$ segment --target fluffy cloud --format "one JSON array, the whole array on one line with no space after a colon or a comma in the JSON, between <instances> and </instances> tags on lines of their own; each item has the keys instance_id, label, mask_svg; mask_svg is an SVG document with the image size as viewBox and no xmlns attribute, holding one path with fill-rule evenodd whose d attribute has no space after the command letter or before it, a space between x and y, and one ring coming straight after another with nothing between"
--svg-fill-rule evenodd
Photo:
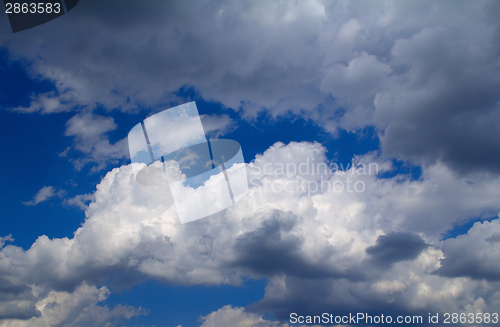
<instances>
[{"instance_id":1,"label":"fluffy cloud","mask_svg":"<svg viewBox=\"0 0 500 327\"><path fill-rule=\"evenodd\" d=\"M202 318L203 323L200 327L288 327L288 323L283 325L278 322L274 322L268 321L262 318L262 315L256 315L258 314L244 312L244 308L235 308L228 305Z\"/></svg>"},{"instance_id":2,"label":"fluffy cloud","mask_svg":"<svg viewBox=\"0 0 500 327\"><path fill-rule=\"evenodd\" d=\"M378 265L389 265L401 261L412 260L416 259L423 250L429 246L420 236L408 232L404 233L391 233L387 235L382 235L378 237L376 244L367 248L366 251Z\"/></svg>"},{"instance_id":3,"label":"fluffy cloud","mask_svg":"<svg viewBox=\"0 0 500 327\"><path fill-rule=\"evenodd\" d=\"M441 161L462 173L481 171L498 172L498 97L500 86L498 63L500 26L497 19L500 6L495 2L404 2L386 1L381 4L369 2L328 2L313 0L304 2L267 3L263 2L186 2L135 4L113 1L82 3L69 14L35 29L23 32L23 36L2 34L1 43L9 49L12 59L24 61L30 74L36 78L52 80L56 88L55 92L34 96L29 107L15 109L19 111L45 113L78 109L90 110L97 106L112 110L135 111L145 108L169 107L181 101L175 93L182 87L193 87L205 98L242 112L242 116L252 118L264 109L273 116L291 113L306 116L334 134L341 128L353 130L376 125L384 154L427 164Z\"/></svg>"},{"instance_id":4,"label":"fluffy cloud","mask_svg":"<svg viewBox=\"0 0 500 327\"><path fill-rule=\"evenodd\" d=\"M248 308L242 319L254 322L262 311L273 311L279 320L286 320L291 312L310 314L326 312L334 306L342 313L366 310L375 314L382 312L414 314L447 310L464 311L477 307L484 311L493 308L497 304L496 284L488 284L465 277L447 276L446 269L457 251L450 240L440 244L441 235L458 223L467 219L500 211L497 200L499 195L498 179L471 180L455 175L441 165L426 168L420 181L399 176L384 179L361 168L372 160L379 164L380 171L392 168L372 155L357 158L354 169L344 172L326 171L325 150L320 144L303 142L286 145L277 142L248 166L250 188L246 197L224 212L189 224L180 224L167 186L144 186L136 182L130 165L114 169L103 178L86 210L86 221L72 239L51 239L41 235L28 251L9 244L0 251L0 272L7 288L5 292L30 298L21 311L25 318L36 313L33 304L44 315L28 287L36 287L64 294L78 294L83 282L92 285L101 285L115 272L120 272L120 281L110 282L109 287L123 287L150 278L178 284L239 284L243 276L254 278L269 278L265 296L260 302ZM205 323L232 321L231 315L221 314L224 318L208 316ZM496 234L492 231L483 237L485 243L496 245ZM473 256L481 248L464 245Z\"/></svg>"},{"instance_id":5,"label":"fluffy cloud","mask_svg":"<svg viewBox=\"0 0 500 327\"><path fill-rule=\"evenodd\" d=\"M391 77L392 86L376 95L375 102L375 122L380 126L387 126L380 141L386 155L412 159L417 162L429 164L441 160L460 172L483 171L491 171L498 172L498 132L494 126L499 116L499 106L498 89L500 85L497 62L490 59L499 55L492 42L498 32L487 28L479 38L465 30L441 27L427 27L411 37L396 41L391 52L399 67L406 70L405 75ZM455 41L457 34L471 41L463 43ZM473 15L481 14L474 10Z\"/></svg>"},{"instance_id":6,"label":"fluffy cloud","mask_svg":"<svg viewBox=\"0 0 500 327\"><path fill-rule=\"evenodd\" d=\"M490 222L478 222L469 230L467 234L445 240L442 246L443 252L445 256L441 263L441 267L433 273L443 276L454 277L467 277L475 279L483 279L495 281L500 281L500 265L496 259L500 253L500 220L497 219Z\"/></svg>"},{"instance_id":7,"label":"fluffy cloud","mask_svg":"<svg viewBox=\"0 0 500 327\"><path fill-rule=\"evenodd\" d=\"M111 165L115 165L125 158L129 157L128 139L124 138L112 144L109 139L109 133L115 131L118 127L113 117L99 115L88 112L77 114L69 119L66 124L65 136L73 137L74 141L73 148L78 151L79 157L75 159L70 159L77 170L81 169L88 164L94 164L91 169L92 172L102 170ZM228 115L201 115L200 118L203 124L203 129L207 136L215 138L229 132L235 128L235 123ZM68 148L58 155L62 157L67 157L71 148ZM160 131L165 133L164 128ZM183 131L189 135L188 131Z\"/></svg>"},{"instance_id":8,"label":"fluffy cloud","mask_svg":"<svg viewBox=\"0 0 500 327\"><path fill-rule=\"evenodd\" d=\"M337 100L346 102L350 98L368 96L375 94L379 91L384 89L388 80L388 76L391 72L391 68L389 65L379 62L376 57L365 52L361 52L359 56L354 58L345 66L341 64L337 64L328 71L322 81L321 88L324 91L330 92Z\"/></svg>"},{"instance_id":9,"label":"fluffy cloud","mask_svg":"<svg viewBox=\"0 0 500 327\"><path fill-rule=\"evenodd\" d=\"M321 313L337 307L339 313L358 312L413 314L432 312L492 312L500 303L498 288L498 221L478 223L464 236L441 241L443 233L472 218L491 218L499 213L498 136L500 75L499 70L499 2L322 2L195 2L129 3L104 1L81 3L67 15L22 34L2 33L0 39L13 60L21 60L32 78L52 80L56 91L32 95L30 105L13 111L49 113L76 110L65 130L83 156L73 162L77 168L94 161L98 170L127 156L125 138L111 145L108 135L118 127L112 118L91 112L97 107L127 112L154 111L186 101L175 94L182 87L193 87L205 99L238 111L249 120L265 109L271 116L301 114L334 134L341 128L353 131L375 125L381 144L381 158L372 153L355 159L357 164L377 163L381 172L392 168L386 158L409 159L424 166L419 181L403 176L384 178L355 169L334 173L299 169L326 162L323 146L307 143L275 144L248 166L250 190L245 198L223 213L189 224L180 225L168 187L146 187L135 182L130 164L110 171L102 180L94 194L66 201L86 209L86 221L73 238L53 239L41 235L28 251L0 242L0 315L5 325L106 325L118 317L129 317L141 311L122 307L111 309L97 305L107 296L107 287L99 286L118 270L123 278L109 287L122 287L149 278L180 284L240 284L242 276L269 279L264 299L246 309L226 307L204 318L203 325L271 326L276 323L262 320L261 311L272 311L278 320L286 320L290 312ZM227 115L203 117L208 133L217 136L235 127ZM54 196L55 189L46 186L28 203L33 205ZM465 174L485 171L493 174Z\"/></svg>"},{"instance_id":10,"label":"fluffy cloud","mask_svg":"<svg viewBox=\"0 0 500 327\"><path fill-rule=\"evenodd\" d=\"M142 308L136 309L131 307L119 305L110 310L107 306L99 306L98 303L104 301L109 295L109 290L105 287L97 288L84 283L72 292L60 292L52 291L48 292L42 289L33 288L30 292L33 298L37 299L34 308L36 307L36 313L25 317L7 316L5 320L0 321L0 326L5 327L25 327L48 326L60 327L65 326L113 326L110 324L123 318L127 319L146 313ZM23 318L28 320L19 320L19 318Z\"/></svg>"}]
</instances>

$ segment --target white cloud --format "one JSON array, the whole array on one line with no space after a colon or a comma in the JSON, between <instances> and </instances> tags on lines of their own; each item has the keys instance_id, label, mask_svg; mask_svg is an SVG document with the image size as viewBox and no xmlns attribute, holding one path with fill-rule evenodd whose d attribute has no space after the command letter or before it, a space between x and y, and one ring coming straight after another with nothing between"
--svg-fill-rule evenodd
<instances>
[{"instance_id":1,"label":"white cloud","mask_svg":"<svg viewBox=\"0 0 500 327\"><path fill-rule=\"evenodd\" d=\"M295 308L325 310L338 305L341 310L366 310L368 303L378 303L371 310L398 310L410 313L422 311L462 310L482 299L484 311L495 307L495 284L486 284L463 277L453 278L429 274L439 268L442 257L440 236L458 223L471 218L500 211L498 204L498 178L472 180L457 176L441 165L425 168L421 180L410 180L398 176L383 180L374 175L360 174L353 170L333 174L313 173L310 165L325 162L325 149L320 145L303 142L286 145L277 142L249 166L250 188L246 197L224 212L194 223L180 225L167 186L147 187L136 182L130 165L114 169L103 178L86 210L86 221L71 239L51 239L41 235L28 251L10 245L2 249L0 259L1 275L8 287L25 287L32 284L56 292L73 293L84 282L97 285L107 280L114 271L129 272L124 279L128 286L147 277L177 284L239 284L243 276L270 279L262 302L248 308L247 312L273 311L282 320ZM407 239L418 245L413 252L397 253L401 238L396 236L408 231L414 232ZM342 193L326 187L313 190L314 182L322 183L321 179L345 184ZM286 175L279 163L299 168L297 175ZM364 193L346 188L349 180L351 187L357 182L364 182ZM397 256L384 266L384 257L377 254L384 250ZM379 159L372 155L356 158L360 164ZM445 241L443 247L446 266L447 245ZM375 245L380 251L366 251ZM304 172L308 162L310 172ZM423 241L432 247L421 246Z\"/></svg>"},{"instance_id":2,"label":"white cloud","mask_svg":"<svg viewBox=\"0 0 500 327\"><path fill-rule=\"evenodd\" d=\"M96 171L104 169L108 164L112 163L116 164L121 159L128 157L127 141L125 138L111 144L109 140L108 133L115 130L117 126L112 117L106 117L90 113L78 114L67 121L65 135L74 137L74 148L84 154L83 157L71 160L78 171L88 163L96 163L97 165L92 167L92 171ZM67 149L62 153L67 154Z\"/></svg>"},{"instance_id":3,"label":"white cloud","mask_svg":"<svg viewBox=\"0 0 500 327\"><path fill-rule=\"evenodd\" d=\"M62 190L56 191L55 187L49 186L43 186L37 193L32 200L25 202L23 202L24 205L31 206L37 205L39 203L46 201L55 196L61 197L66 193Z\"/></svg>"},{"instance_id":4,"label":"white cloud","mask_svg":"<svg viewBox=\"0 0 500 327\"><path fill-rule=\"evenodd\" d=\"M224 321L267 323L250 310L272 310L280 320L297 308L311 311L338 307L340 311L371 308L380 312L389 309L403 312L493 310L498 307L497 221L475 225L467 235L441 242L442 233L472 218L490 218L498 213L499 179L496 175L457 176L454 171L469 173L477 171L498 172L498 136L500 76L498 72L499 2L317 2L196 2L128 3L103 1L98 3L82 2L70 14L23 33L23 38L2 34L2 40L13 60L22 60L33 77L52 80L57 91L33 96L30 105L17 111L49 113L73 109L79 112L67 122L66 136L74 137L76 149L84 154L73 162L78 169L90 162L97 163L95 170L126 157L126 139L111 144L108 134L116 129L114 119L91 113L95 107L133 112L146 108L153 111L185 101L173 94L183 86L192 86L206 99L240 111L243 117L252 118L265 109L273 116L293 113L306 116L330 132L376 126L381 142L382 158L401 157L423 165L422 179L414 180L399 176L382 180L373 175L344 174L287 176L275 170L277 163L300 165L314 158L316 163L325 161L324 149L317 143L275 144L249 166L251 188L245 198L228 210L198 223L179 225L168 188L137 185L130 166L112 170L102 180L86 209L86 221L72 239L51 239L41 235L28 251L8 244L0 254L0 312L14 312L22 319L38 313L55 324L71 323L66 313L90 308L107 319L116 314L130 315L130 309L110 310L96 305L106 289L83 285L99 285L112 271L133 271L126 282L134 284L137 274L179 284L239 284L242 276L265 277L270 281L263 301L245 310L226 307L207 317L205 323ZM381 237L408 232L431 245L405 261L373 266L374 255L365 249L383 243ZM216 135L234 126L229 116L207 117L209 129ZM34 205L57 195L55 188L46 185L26 205ZM342 192L318 190L325 178L344 187ZM359 163L375 161L385 170L389 164L372 154L356 158ZM356 182L365 183L363 192L347 191ZM84 207L83 195L67 201ZM36 288L47 288L46 295L34 294ZM272 173L264 173L267 164L271 164ZM42 303L54 303L53 311Z\"/></svg>"},{"instance_id":5,"label":"white cloud","mask_svg":"<svg viewBox=\"0 0 500 327\"><path fill-rule=\"evenodd\" d=\"M109 290L105 287L98 288L84 283L71 292L61 292L53 291L47 292L42 289L33 288L32 292L38 299L35 304L38 313L38 317L33 317L27 320L10 319L0 320L0 326L5 327L25 327L48 326L54 327L71 326L114 326L114 322L121 318L129 319L142 314L146 314L146 312L140 308L137 309L129 306L123 306L119 305L110 310L107 306L99 306L98 303L104 301L109 295Z\"/></svg>"},{"instance_id":6,"label":"white cloud","mask_svg":"<svg viewBox=\"0 0 500 327\"><path fill-rule=\"evenodd\" d=\"M60 95L56 95L54 91L41 94L37 95L32 94L30 95L31 101L29 107L18 107L11 110L23 113L32 113L39 112L43 114L57 113L60 112L71 111L78 104L74 101L71 101L69 93L64 93Z\"/></svg>"},{"instance_id":7,"label":"white cloud","mask_svg":"<svg viewBox=\"0 0 500 327\"><path fill-rule=\"evenodd\" d=\"M64 199L63 203L68 205L75 206L83 210L87 208L89 202L90 202L95 199L94 198L93 194L80 194L70 198Z\"/></svg>"},{"instance_id":8,"label":"white cloud","mask_svg":"<svg viewBox=\"0 0 500 327\"><path fill-rule=\"evenodd\" d=\"M3 248L6 242L10 242L14 241L14 240L11 235L7 235L9 236L1 237L0 238L0 248Z\"/></svg>"},{"instance_id":9,"label":"white cloud","mask_svg":"<svg viewBox=\"0 0 500 327\"><path fill-rule=\"evenodd\" d=\"M203 323L200 327L269 327L280 326L287 327L287 324L283 325L263 320L262 315L258 315L253 313L249 313L243 312L244 308L235 308L229 305L228 305L202 318Z\"/></svg>"}]
</instances>

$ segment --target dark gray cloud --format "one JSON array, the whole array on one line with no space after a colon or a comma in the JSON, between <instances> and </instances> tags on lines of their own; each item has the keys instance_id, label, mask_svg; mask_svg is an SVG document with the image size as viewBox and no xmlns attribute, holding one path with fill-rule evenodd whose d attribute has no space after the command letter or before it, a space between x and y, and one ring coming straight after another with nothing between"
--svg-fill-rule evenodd
<instances>
[{"instance_id":1,"label":"dark gray cloud","mask_svg":"<svg viewBox=\"0 0 500 327\"><path fill-rule=\"evenodd\" d=\"M83 2L68 14L48 23L15 35L2 33L0 40L15 60L23 60L32 76L53 81L57 92L33 96L31 106L15 110L45 113L72 110L90 110L97 106L112 110L134 111L169 106L182 101L174 93L184 86L192 86L206 99L240 111L244 117L253 117L264 109L274 116L292 113L306 116L335 135L340 127L352 131L369 126L377 126L384 156L413 160L416 164L428 164L442 161L460 173L483 171L498 173L500 156L499 112L500 76L498 65L500 42L499 4L494 1L474 2L443 1L439 3L424 1L399 3L389 1L383 6L364 1L346 3L321 1L272 3L262 2L154 2L137 4L109 1ZM0 22L0 28L10 31L5 15Z\"/></svg>"},{"instance_id":2,"label":"dark gray cloud","mask_svg":"<svg viewBox=\"0 0 500 327\"><path fill-rule=\"evenodd\" d=\"M500 242L500 233L496 232L498 233L493 233L491 236L486 238L485 240L488 242L494 243L499 242Z\"/></svg>"},{"instance_id":3,"label":"dark gray cloud","mask_svg":"<svg viewBox=\"0 0 500 327\"><path fill-rule=\"evenodd\" d=\"M22 319L22 320L40 316L40 311L36 308L35 304L37 300L33 295L31 291L31 288L26 285L19 285L19 283L15 283L2 275L0 278L0 319Z\"/></svg>"},{"instance_id":4,"label":"dark gray cloud","mask_svg":"<svg viewBox=\"0 0 500 327\"><path fill-rule=\"evenodd\" d=\"M272 295L267 293L262 300L245 308L249 312L261 312L272 311L276 319L285 322L289 322L290 313L294 312L300 315L321 315L326 312L335 316L354 315L359 312L373 316L380 316L383 312L385 316L391 315L395 320L398 315L421 315L426 318L428 313L437 309L432 308L408 310L405 305L404 297L396 297L398 300L387 301L379 295L372 293L367 283L349 283L345 280L322 279L318 280L309 280L287 276L279 281L282 287L274 291ZM361 320L359 326L372 326L374 325ZM426 326L427 321L424 320L422 326Z\"/></svg>"},{"instance_id":5,"label":"dark gray cloud","mask_svg":"<svg viewBox=\"0 0 500 327\"><path fill-rule=\"evenodd\" d=\"M35 306L35 302L27 302L29 303L24 302L18 303L10 298L7 303L0 302L0 319L16 319L25 320L29 319L33 317L38 317L42 314L37 310Z\"/></svg>"},{"instance_id":6,"label":"dark gray cloud","mask_svg":"<svg viewBox=\"0 0 500 327\"><path fill-rule=\"evenodd\" d=\"M419 254L429 246L419 235L406 232L400 232L398 233L391 233L379 236L375 245L371 246L366 249L366 253L370 255L374 263L379 266L389 266L394 263L402 261L413 260L417 258Z\"/></svg>"},{"instance_id":7,"label":"dark gray cloud","mask_svg":"<svg viewBox=\"0 0 500 327\"><path fill-rule=\"evenodd\" d=\"M473 258L461 259L457 258L457 253L448 253L449 257L443 260L440 268L433 272L433 274L451 278L460 277L469 277L473 279L484 279L492 281L500 281L500 270L498 265L483 261L479 258L475 259Z\"/></svg>"},{"instance_id":8,"label":"dark gray cloud","mask_svg":"<svg viewBox=\"0 0 500 327\"><path fill-rule=\"evenodd\" d=\"M264 221L258 229L248 232L238 238L234 246L234 250L238 253L238 258L232 263L236 266L241 266L248 267L257 272L267 275L278 273L282 273L288 270L293 263L303 263L300 254L300 248L303 240L297 236L291 235L290 232L297 223L298 217L290 213L287 214L276 211L271 218Z\"/></svg>"},{"instance_id":9,"label":"dark gray cloud","mask_svg":"<svg viewBox=\"0 0 500 327\"><path fill-rule=\"evenodd\" d=\"M322 259L312 262L303 251L303 239L291 231L298 224L301 219L290 212L284 212L276 210L255 230L245 233L237 239L233 248L237 258L229 264L235 267L244 267L255 273L268 277L280 275L294 276L304 278L344 278L357 279L361 278L361 273L351 269L344 271L335 266L332 257L336 252L332 245L318 248L316 255Z\"/></svg>"},{"instance_id":10,"label":"dark gray cloud","mask_svg":"<svg viewBox=\"0 0 500 327\"><path fill-rule=\"evenodd\" d=\"M374 121L380 127L381 145L385 156L410 159L419 164L430 164L441 161L461 173L486 171L498 173L500 168L500 134L496 127L500 118L500 72L497 59L500 54L500 26L497 18L500 12L499 2L491 1L477 7L468 7L468 22L460 28L461 20L448 19L442 24L430 24L411 36L395 41L391 51L391 65L395 71L400 71L391 76L390 86L377 94L374 101L375 107ZM447 8L455 17L465 8L458 4Z\"/></svg>"}]
</instances>

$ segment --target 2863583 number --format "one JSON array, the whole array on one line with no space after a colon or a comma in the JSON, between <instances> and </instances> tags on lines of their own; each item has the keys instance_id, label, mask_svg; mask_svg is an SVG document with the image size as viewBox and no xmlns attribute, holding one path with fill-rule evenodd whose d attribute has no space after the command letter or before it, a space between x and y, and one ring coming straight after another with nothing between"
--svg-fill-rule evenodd
<instances>
[{"instance_id":1,"label":"2863583 number","mask_svg":"<svg viewBox=\"0 0 500 327\"><path fill-rule=\"evenodd\" d=\"M61 4L59 3L6 3L6 14L13 14L11 13L17 14L21 13L25 14L29 13L33 14L37 13L41 14L46 13L48 14L55 13L57 14L61 12Z\"/></svg>"},{"instance_id":2,"label":"2863583 number","mask_svg":"<svg viewBox=\"0 0 500 327\"><path fill-rule=\"evenodd\" d=\"M467 313L469 314L463 313L460 314L456 313L444 313L444 319L443 323L451 323L455 324L459 323L466 324L464 323L475 324L482 324L480 323L488 324L490 323L495 324L499 322L499 317L498 313Z\"/></svg>"}]
</instances>

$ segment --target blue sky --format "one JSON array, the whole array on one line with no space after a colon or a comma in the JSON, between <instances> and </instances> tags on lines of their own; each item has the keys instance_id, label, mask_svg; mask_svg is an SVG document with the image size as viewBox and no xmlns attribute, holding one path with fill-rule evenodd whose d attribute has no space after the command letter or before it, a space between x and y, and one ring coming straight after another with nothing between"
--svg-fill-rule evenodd
<instances>
[{"instance_id":1,"label":"blue sky","mask_svg":"<svg viewBox=\"0 0 500 327\"><path fill-rule=\"evenodd\" d=\"M72 11L48 23L13 34L5 14L0 21L0 170L2 212L0 221L0 326L86 326L251 327L288 326L290 312L305 316L326 312L342 315L359 312L396 316L499 311L500 201L500 137L497 126L500 119L500 26L496 18L500 7L496 2L402 2L307 1L296 3L252 2L192 2L150 3L82 0ZM143 187L133 179L126 136L136 124L160 111L195 100L207 136L234 140L240 143L249 175L249 190L242 200L219 214L191 223L180 225L168 191ZM307 161L347 167L344 172L283 174L275 169L281 165L299 166ZM364 186L362 191L336 190L335 186L351 183ZM374 164L379 174L356 173L356 168ZM326 180L335 187L310 189ZM300 180L309 188L300 192ZM291 192L281 186L293 185Z\"/></svg>"}]
</instances>

